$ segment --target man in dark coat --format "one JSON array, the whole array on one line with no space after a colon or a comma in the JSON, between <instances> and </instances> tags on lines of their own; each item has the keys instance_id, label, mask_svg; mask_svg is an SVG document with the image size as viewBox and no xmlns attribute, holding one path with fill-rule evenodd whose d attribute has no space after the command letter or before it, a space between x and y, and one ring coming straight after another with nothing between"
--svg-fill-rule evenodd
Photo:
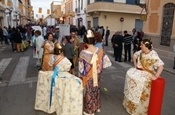
<instances>
[{"instance_id":1,"label":"man in dark coat","mask_svg":"<svg viewBox=\"0 0 175 115\"><path fill-rule=\"evenodd\" d=\"M119 31L117 32L116 32L114 40L114 47L115 61L123 62L122 61L122 59L121 61L122 57L122 53L123 45L122 46L123 37Z\"/></svg>"},{"instance_id":2,"label":"man in dark coat","mask_svg":"<svg viewBox=\"0 0 175 115\"><path fill-rule=\"evenodd\" d=\"M110 33L110 31L107 25L106 30L105 38L106 44L104 45L108 46L108 40Z\"/></svg>"},{"instance_id":3,"label":"man in dark coat","mask_svg":"<svg viewBox=\"0 0 175 115\"><path fill-rule=\"evenodd\" d=\"M0 40L2 46L3 44L3 30L1 26L0 28Z\"/></svg>"}]
</instances>

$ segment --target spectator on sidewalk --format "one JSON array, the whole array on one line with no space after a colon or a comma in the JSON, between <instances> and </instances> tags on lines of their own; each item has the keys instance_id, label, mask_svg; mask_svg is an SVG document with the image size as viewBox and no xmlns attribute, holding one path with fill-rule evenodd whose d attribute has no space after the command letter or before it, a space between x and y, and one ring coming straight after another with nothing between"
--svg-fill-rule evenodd
<instances>
[{"instance_id":1,"label":"spectator on sidewalk","mask_svg":"<svg viewBox=\"0 0 175 115\"><path fill-rule=\"evenodd\" d=\"M123 62L122 61L122 59L121 61L122 57L122 53L123 47L122 40L123 42L123 37L119 31L117 32L116 33L114 41L114 47L115 61Z\"/></svg>"},{"instance_id":2,"label":"spectator on sidewalk","mask_svg":"<svg viewBox=\"0 0 175 115\"><path fill-rule=\"evenodd\" d=\"M138 30L136 33L136 35L133 40L133 53L135 53L137 51L141 50L140 46L142 39L141 34Z\"/></svg>"},{"instance_id":3,"label":"spectator on sidewalk","mask_svg":"<svg viewBox=\"0 0 175 115\"><path fill-rule=\"evenodd\" d=\"M107 25L106 29L105 40L106 43L105 46L108 46L108 40L110 33L110 31Z\"/></svg>"},{"instance_id":4,"label":"spectator on sidewalk","mask_svg":"<svg viewBox=\"0 0 175 115\"><path fill-rule=\"evenodd\" d=\"M129 35L126 29L124 32L124 36L123 40L124 46L125 56L124 61L126 62L127 61L131 61L131 45L133 41L133 36Z\"/></svg>"},{"instance_id":5,"label":"spectator on sidewalk","mask_svg":"<svg viewBox=\"0 0 175 115\"><path fill-rule=\"evenodd\" d=\"M174 43L173 48L174 54L175 52L175 45ZM175 69L175 56L174 59L174 65L173 69Z\"/></svg>"},{"instance_id":6,"label":"spectator on sidewalk","mask_svg":"<svg viewBox=\"0 0 175 115\"><path fill-rule=\"evenodd\" d=\"M116 31L114 35L113 35L111 39L111 43L113 48L114 56L115 57L114 44L115 37L117 34L117 33Z\"/></svg>"},{"instance_id":7,"label":"spectator on sidewalk","mask_svg":"<svg viewBox=\"0 0 175 115\"><path fill-rule=\"evenodd\" d=\"M16 52L16 45L14 36L15 34L16 29L14 28L11 29L13 30L9 30L12 32L9 32L9 39L11 43L12 51L15 52Z\"/></svg>"},{"instance_id":8,"label":"spectator on sidewalk","mask_svg":"<svg viewBox=\"0 0 175 115\"><path fill-rule=\"evenodd\" d=\"M3 30L1 26L0 28L0 40L2 46L3 44Z\"/></svg>"},{"instance_id":9,"label":"spectator on sidewalk","mask_svg":"<svg viewBox=\"0 0 175 115\"><path fill-rule=\"evenodd\" d=\"M4 26L3 31L3 35L5 43L5 44L9 45L8 40L8 33L7 28L8 27Z\"/></svg>"}]
</instances>

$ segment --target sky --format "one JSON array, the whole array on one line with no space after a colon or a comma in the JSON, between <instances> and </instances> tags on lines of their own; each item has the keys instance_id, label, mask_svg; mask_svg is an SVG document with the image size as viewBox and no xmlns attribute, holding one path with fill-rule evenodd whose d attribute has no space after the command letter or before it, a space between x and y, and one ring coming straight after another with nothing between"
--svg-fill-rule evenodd
<instances>
[{"instance_id":1,"label":"sky","mask_svg":"<svg viewBox=\"0 0 175 115\"><path fill-rule=\"evenodd\" d=\"M50 5L52 2L53 1L58 1L56 0L31 0L31 4L33 7L34 12L34 16L36 19L36 14L38 14L38 18L41 18L42 16L43 14L45 18L47 15L47 9L50 9ZM40 6L42 9L42 14L37 12L39 11L38 10Z\"/></svg>"}]
</instances>

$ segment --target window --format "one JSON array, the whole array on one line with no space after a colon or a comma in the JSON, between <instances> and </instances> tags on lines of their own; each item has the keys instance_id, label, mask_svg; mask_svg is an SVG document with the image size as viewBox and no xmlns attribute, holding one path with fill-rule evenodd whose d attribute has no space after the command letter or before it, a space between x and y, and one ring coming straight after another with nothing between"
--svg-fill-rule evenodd
<instances>
[{"instance_id":1,"label":"window","mask_svg":"<svg viewBox=\"0 0 175 115\"><path fill-rule=\"evenodd\" d=\"M88 21L87 24L88 29L91 28L91 21Z\"/></svg>"},{"instance_id":2,"label":"window","mask_svg":"<svg viewBox=\"0 0 175 115\"><path fill-rule=\"evenodd\" d=\"M135 4L135 0L126 0L126 4Z\"/></svg>"},{"instance_id":3,"label":"window","mask_svg":"<svg viewBox=\"0 0 175 115\"><path fill-rule=\"evenodd\" d=\"M90 4L90 0L87 0L87 4Z\"/></svg>"},{"instance_id":4,"label":"window","mask_svg":"<svg viewBox=\"0 0 175 115\"><path fill-rule=\"evenodd\" d=\"M81 11L83 8L83 0L81 0Z\"/></svg>"}]
</instances>

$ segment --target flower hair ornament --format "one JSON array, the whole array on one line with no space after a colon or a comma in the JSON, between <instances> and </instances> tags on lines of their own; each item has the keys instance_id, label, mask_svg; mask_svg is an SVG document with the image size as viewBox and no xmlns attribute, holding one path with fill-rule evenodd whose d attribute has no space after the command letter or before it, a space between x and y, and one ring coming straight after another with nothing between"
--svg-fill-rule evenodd
<instances>
[{"instance_id":1,"label":"flower hair ornament","mask_svg":"<svg viewBox=\"0 0 175 115\"><path fill-rule=\"evenodd\" d=\"M93 30L88 30L87 33L86 37L89 38L93 38L94 36L93 32L91 31Z\"/></svg>"},{"instance_id":2,"label":"flower hair ornament","mask_svg":"<svg viewBox=\"0 0 175 115\"><path fill-rule=\"evenodd\" d=\"M151 46L152 49L153 47L151 40L150 38L149 41L147 41L143 44Z\"/></svg>"},{"instance_id":3,"label":"flower hair ornament","mask_svg":"<svg viewBox=\"0 0 175 115\"><path fill-rule=\"evenodd\" d=\"M55 45L58 49L62 49L62 47L58 41Z\"/></svg>"}]
</instances>

